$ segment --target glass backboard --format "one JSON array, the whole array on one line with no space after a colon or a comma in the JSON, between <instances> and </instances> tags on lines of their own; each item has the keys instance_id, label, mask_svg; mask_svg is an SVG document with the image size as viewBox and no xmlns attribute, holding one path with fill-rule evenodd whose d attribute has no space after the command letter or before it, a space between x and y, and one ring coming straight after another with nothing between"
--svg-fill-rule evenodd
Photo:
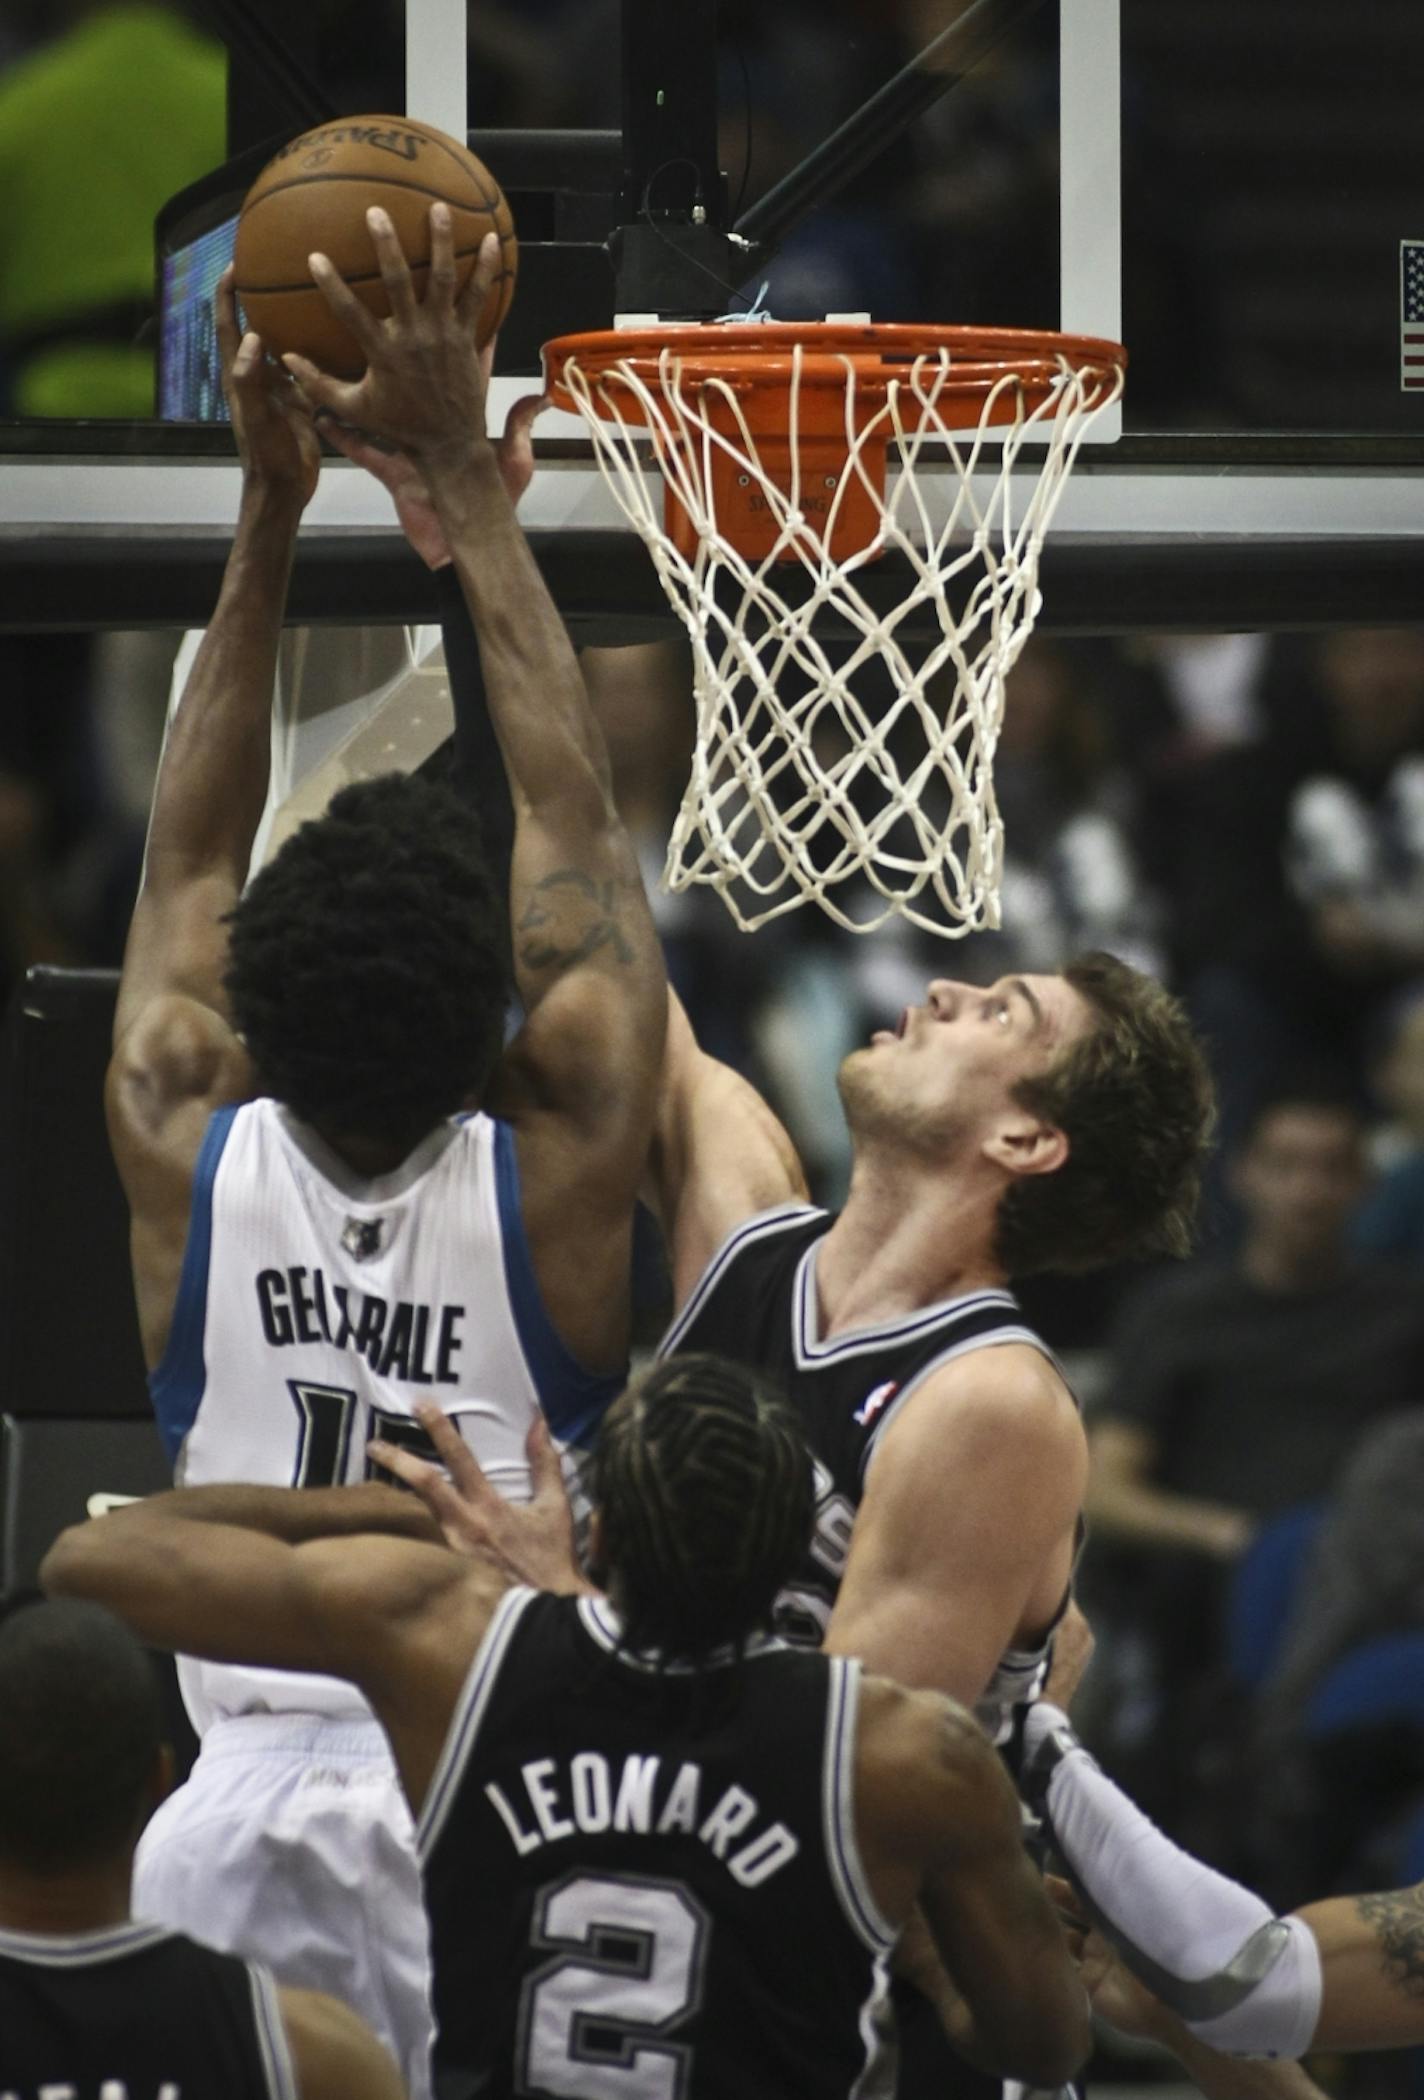
<instances>
[{"instance_id":1,"label":"glass backboard","mask_svg":"<svg viewBox=\"0 0 1424 2100\"><path fill-rule=\"evenodd\" d=\"M727 291L728 307L757 294L785 317L852 311L888 318L1057 327L1124 338L1132 361L1121 420L1102 425L1063 502L1046 578L1046 624L1249 624L1406 615L1404 574L1421 521L1424 385L1411 383L1409 315L1412 243L1424 237L1410 183L1408 87L1424 54L1424 16L1389 0L1355 11L1347 41L1322 0L1044 0L897 0L729 0L678 20L710 38L704 75L734 224L861 104L952 31L975 41L967 69L941 41L929 68L963 76ZM576 140L605 168L621 118L620 6L536 0L468 12L460 0L326 0L309 8L206 0L191 11L227 50L229 174L322 112L396 107L472 137L523 204L525 343L511 343L491 404L495 422L526 387L538 334L599 324L593 305L611 295L600 245L612 207L605 175L540 186L528 169L531 138ZM111 589L134 619L188 617L212 582L235 496L227 435L207 420L172 419L173 408L216 410L202 304L232 223L217 158L205 221L155 262L171 319L157 364L153 417L0 423L0 551L10 604L65 618L64 570L87 546L94 568L134 572ZM597 478L580 425L551 416L539 426L542 464L524 514L542 555L600 610L652 617L658 601ZM401 558L381 491L341 465L326 474L305 534L294 603L309 613L415 616L425 610L418 573ZM0 115L28 60L10 50L0 74ZM538 255L562 256L537 293Z\"/></svg>"}]
</instances>

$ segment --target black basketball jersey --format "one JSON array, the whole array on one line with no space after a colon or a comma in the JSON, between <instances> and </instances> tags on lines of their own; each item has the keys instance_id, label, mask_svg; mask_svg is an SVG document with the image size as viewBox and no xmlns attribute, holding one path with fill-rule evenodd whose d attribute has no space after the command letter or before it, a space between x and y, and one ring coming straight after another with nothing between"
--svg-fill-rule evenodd
<instances>
[{"instance_id":1,"label":"black basketball jersey","mask_svg":"<svg viewBox=\"0 0 1424 2100\"><path fill-rule=\"evenodd\" d=\"M267 1971L156 1926L133 1923L74 1936L31 1935L0 1930L0 2095L5 2100L39 2100L48 2093L69 2100L296 2100L296 2085L272 1979Z\"/></svg>"},{"instance_id":2,"label":"black basketball jersey","mask_svg":"<svg viewBox=\"0 0 1424 2100\"><path fill-rule=\"evenodd\" d=\"M821 1645L849 1554L851 1527L878 1439L919 1385L940 1366L969 1352L1009 1342L1027 1343L1053 1360L1051 1350L1026 1322L1014 1294L1002 1289L980 1290L822 1341L815 1281L816 1251L834 1219L824 1210L791 1204L760 1214L733 1231L714 1257L660 1347L661 1356L683 1351L712 1351L761 1370L782 1387L801 1417L815 1460L817 1509L812 1545L797 1579L778 1599L776 1627L783 1638L798 1645ZM1007 1735L1012 1707L1034 1694L1047 1667L1048 1642L1039 1648L1007 1651L976 1710L995 1741Z\"/></svg>"},{"instance_id":3,"label":"black basketball jersey","mask_svg":"<svg viewBox=\"0 0 1424 2100\"><path fill-rule=\"evenodd\" d=\"M438 2100L514 2094L554 2100L841 2100L885 2092L882 2013L891 1929L877 1911L859 1861L852 1813L859 1665L757 1641L738 1668L720 1660L705 1672L662 1667L620 1649L618 1620L605 1600L558 1598L515 1589L502 1602L469 1673L421 1819L419 1840L433 1955Z\"/></svg>"}]
</instances>

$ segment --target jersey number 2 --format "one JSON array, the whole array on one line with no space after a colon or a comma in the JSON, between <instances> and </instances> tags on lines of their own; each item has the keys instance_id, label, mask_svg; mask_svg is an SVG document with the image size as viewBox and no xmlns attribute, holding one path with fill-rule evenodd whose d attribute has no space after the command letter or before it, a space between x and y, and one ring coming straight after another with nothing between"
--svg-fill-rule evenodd
<instances>
[{"instance_id":1,"label":"jersey number 2","mask_svg":"<svg viewBox=\"0 0 1424 2100\"><path fill-rule=\"evenodd\" d=\"M521 1995L516 2044L517 2091L558 2100L683 2100L691 2069L691 2046L673 2038L674 2031L700 2008L709 1920L702 1906L678 1883L633 1877L576 1875L541 1891L534 1907L533 1946L556 1957L526 1979Z\"/></svg>"}]
</instances>

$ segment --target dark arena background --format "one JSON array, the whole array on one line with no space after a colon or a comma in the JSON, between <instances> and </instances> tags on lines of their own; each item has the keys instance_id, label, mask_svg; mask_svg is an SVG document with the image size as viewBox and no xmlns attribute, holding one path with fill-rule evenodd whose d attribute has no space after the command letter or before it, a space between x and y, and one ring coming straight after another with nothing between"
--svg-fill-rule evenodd
<instances>
[{"instance_id":1,"label":"dark arena background","mask_svg":"<svg viewBox=\"0 0 1424 2100\"><path fill-rule=\"evenodd\" d=\"M794 1137L818 1203L842 1201L851 1164L835 1083L840 1060L941 976L981 984L1105 948L1179 994L1208 1047L1220 1112L1190 1259L1029 1281L1020 1294L1085 1408L1093 1466L1077 1592L1097 1637L1073 1718L1100 1761L1177 1840L1287 1910L1308 1898L1424 1879L1424 194L1417 143L1424 9L1402 0L754 0L9 0L0 17L0 970L0 1588L19 1594L65 1524L171 1483L147 1394L130 1281L127 1214L108 1148L102 1099L116 987L166 720L218 591L238 490L210 307L247 184L286 137L361 111L403 111L466 138L503 184L520 237L520 275L489 398L495 423L537 380L544 341L635 313L691 322L741 312L1071 331L1127 345L1126 393L1086 443L1043 557L1038 625L1010 672L994 779L1006 837L1002 927L951 943L899 918L858 937L809 906L744 934L710 891L657 886L694 747L691 653L650 560L608 497L583 425L566 413L541 420L521 522L578 650L675 983L704 1047L756 1081ZM373 481L337 459L302 527L278 672L273 795L257 858L321 805L366 732L401 769L443 764L438 594ZM1332 2094L1416 2096L1424 2052L1311 2061ZM1170 2088L1185 2075L1162 2051L1101 2031L1089 2081ZM649 1353L667 1320L667 1280L651 1228L638 1263L637 1351ZM867 589L889 605L908 575L890 555Z\"/></svg>"}]
</instances>

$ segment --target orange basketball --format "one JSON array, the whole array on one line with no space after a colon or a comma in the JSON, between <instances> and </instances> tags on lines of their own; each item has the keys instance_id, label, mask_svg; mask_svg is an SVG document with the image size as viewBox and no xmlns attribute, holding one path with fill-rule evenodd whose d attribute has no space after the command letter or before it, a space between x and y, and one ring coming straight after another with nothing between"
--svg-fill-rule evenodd
<instances>
[{"instance_id":1,"label":"orange basketball","mask_svg":"<svg viewBox=\"0 0 1424 2100\"><path fill-rule=\"evenodd\" d=\"M502 262L480 317L477 337L482 344L499 328L509 307L515 283L518 249L509 207L495 179L470 150L438 129L404 117L378 115L341 119L296 137L262 170L244 200L235 242L236 290L247 322L272 353L297 352L336 377L355 378L365 369L362 353L312 280L307 259L312 252L324 252L364 304L379 318L390 312L365 215L374 204L388 212L409 263L417 296L423 295L428 274L430 205L443 200L451 209L458 284L464 286L486 233L499 234Z\"/></svg>"}]
</instances>

